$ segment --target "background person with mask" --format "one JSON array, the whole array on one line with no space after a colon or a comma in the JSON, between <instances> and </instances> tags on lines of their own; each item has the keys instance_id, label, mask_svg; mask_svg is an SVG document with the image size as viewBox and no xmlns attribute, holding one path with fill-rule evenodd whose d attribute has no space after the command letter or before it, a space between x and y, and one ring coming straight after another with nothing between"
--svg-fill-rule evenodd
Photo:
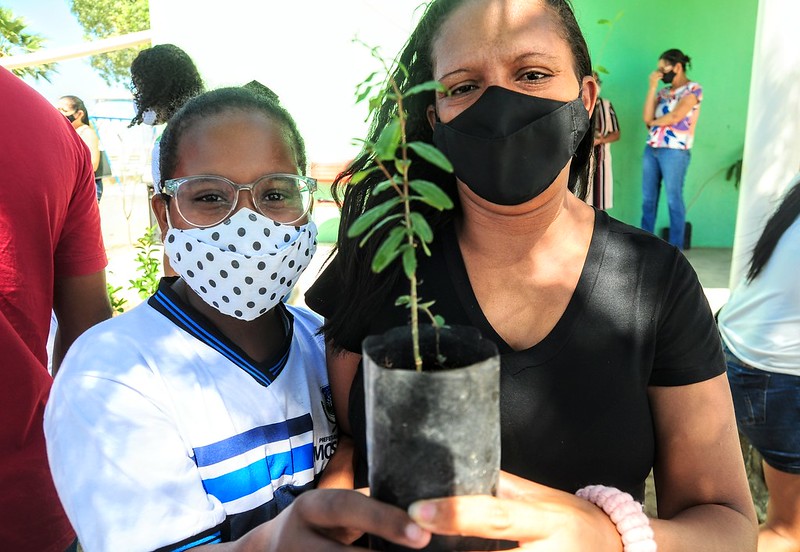
<instances>
[{"instance_id":1,"label":"background person with mask","mask_svg":"<svg viewBox=\"0 0 800 552\"><path fill-rule=\"evenodd\" d=\"M610 144L619 140L621 133L616 113L610 100L599 96L600 92L601 80L596 70L593 75L598 85L598 97L593 115L594 135L594 147L592 160L593 168L591 183L587 195L587 203L605 211L613 207L613 179L611 149Z\"/></svg>"},{"instance_id":2,"label":"background person with mask","mask_svg":"<svg viewBox=\"0 0 800 552\"><path fill-rule=\"evenodd\" d=\"M660 192L662 181L666 192L670 217L669 242L680 249L684 249L685 237L685 205L683 197L684 182L691 156L691 151L703 96L701 84L689 80L685 72L692 60L679 49L669 49L660 56L656 70L650 74L648 90L643 110L643 119L649 130L643 161L642 198L642 215L641 228L654 234ZM658 91L659 80L668 85Z\"/></svg>"},{"instance_id":3,"label":"background person with mask","mask_svg":"<svg viewBox=\"0 0 800 552\"><path fill-rule=\"evenodd\" d=\"M101 159L101 154L99 137L96 131L90 123L88 111L83 101L76 96L68 95L60 98L58 104L58 110L66 116L75 130L87 146L90 152L93 171L95 172L95 180L97 200L99 202L101 198L103 189L102 178L96 175Z\"/></svg>"}]
</instances>

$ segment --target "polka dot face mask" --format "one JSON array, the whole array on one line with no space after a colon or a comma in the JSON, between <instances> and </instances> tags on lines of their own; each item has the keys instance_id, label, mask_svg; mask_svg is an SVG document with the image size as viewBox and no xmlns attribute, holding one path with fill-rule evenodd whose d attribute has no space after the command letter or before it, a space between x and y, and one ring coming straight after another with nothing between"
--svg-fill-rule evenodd
<instances>
[{"instance_id":1,"label":"polka dot face mask","mask_svg":"<svg viewBox=\"0 0 800 552\"><path fill-rule=\"evenodd\" d=\"M165 251L173 268L204 301L222 313L243 320L250 321L267 312L289 293L310 261L315 251L317 231L315 224L311 221L301 227L281 224L244 207L222 223L212 227L199 229L182 229L170 228L165 239Z\"/></svg>"}]
</instances>

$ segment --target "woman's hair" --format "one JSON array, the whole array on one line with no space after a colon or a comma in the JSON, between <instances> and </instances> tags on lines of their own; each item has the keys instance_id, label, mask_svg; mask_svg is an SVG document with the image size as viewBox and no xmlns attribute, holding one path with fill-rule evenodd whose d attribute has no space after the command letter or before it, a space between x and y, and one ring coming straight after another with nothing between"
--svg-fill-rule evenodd
<instances>
[{"instance_id":1,"label":"woman's hair","mask_svg":"<svg viewBox=\"0 0 800 552\"><path fill-rule=\"evenodd\" d=\"M160 144L160 152L161 182L158 183L159 189L163 189L163 182L173 177L178 163L178 150L181 139L198 121L211 116L233 111L261 113L270 119L280 123L284 128L286 141L291 145L299 171L305 175L307 161L304 141L297 128L295 121L288 112L278 103L266 96L241 87L233 87L214 90L192 98L172 117L163 134Z\"/></svg>"},{"instance_id":2,"label":"woman's hair","mask_svg":"<svg viewBox=\"0 0 800 552\"><path fill-rule=\"evenodd\" d=\"M375 166L374 156L366 147L332 185L332 194L342 209L337 245L339 252L337 263L340 278L344 286L341 296L346 298L323 328L335 346L343 335L358 332L353 326L354 320L367 321L370 314L390 300L387 296L402 272L397 262L378 277L369 270L375 251L391 229L388 225L377 231L363 247L359 247L359 239L347 238L348 227L365 211L386 199L388 191L376 196L370 191L386 177L376 170L356 184L349 182L355 173ZM469 0L434 0L428 6L399 56L390 76L401 91L406 91L418 84L433 80L433 45L443 24L453 11ZM453 211L440 211L421 203L416 203L415 210L424 216L435 232L460 211L455 176L444 172L409 151L412 163L409 173L410 179L421 179L435 182L450 196L456 207ZM570 45L574 61L574 71L578 81L592 74L592 66L587 46L568 0L541 0L559 19L561 35ZM428 106L435 104L435 92L429 91L404 98L403 103L406 114L406 140L433 143L433 131L427 117ZM593 131L591 127L579 145L570 169L570 181L581 200L586 196L590 158L593 144ZM385 100L372 116L367 141L375 143L383 129L397 112L395 101ZM394 165L387 167L394 174Z\"/></svg>"},{"instance_id":3,"label":"woman's hair","mask_svg":"<svg viewBox=\"0 0 800 552\"><path fill-rule=\"evenodd\" d=\"M72 108L74 112L79 110L83 111L83 115L81 119L81 122L86 125L90 124L88 111L82 99L76 96L70 95L65 95L60 98L68 101Z\"/></svg>"},{"instance_id":4,"label":"woman's hair","mask_svg":"<svg viewBox=\"0 0 800 552\"><path fill-rule=\"evenodd\" d=\"M180 48L171 44L161 44L141 51L131 64L131 88L137 111L129 126L142 123L143 112L149 109L156 109L164 120L169 119L188 99L202 93L204 84L191 58Z\"/></svg>"},{"instance_id":5,"label":"woman's hair","mask_svg":"<svg viewBox=\"0 0 800 552\"><path fill-rule=\"evenodd\" d=\"M751 262L745 279L749 282L758 276L771 257L778 242L785 232L800 216L800 180L799 178L786 194L778 207L768 221L754 248Z\"/></svg>"},{"instance_id":6,"label":"woman's hair","mask_svg":"<svg viewBox=\"0 0 800 552\"><path fill-rule=\"evenodd\" d=\"M671 63L672 65L679 63L683 66L685 73L690 66L691 62L691 58L678 49L671 49L664 52L659 58Z\"/></svg>"}]
</instances>

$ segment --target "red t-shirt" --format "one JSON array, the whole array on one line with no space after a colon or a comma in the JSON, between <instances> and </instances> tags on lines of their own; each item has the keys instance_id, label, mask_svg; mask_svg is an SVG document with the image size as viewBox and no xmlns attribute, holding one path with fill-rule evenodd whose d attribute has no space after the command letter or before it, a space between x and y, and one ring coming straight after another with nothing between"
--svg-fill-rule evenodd
<instances>
[{"instance_id":1,"label":"red t-shirt","mask_svg":"<svg viewBox=\"0 0 800 552\"><path fill-rule=\"evenodd\" d=\"M101 233L93 171L88 150L64 116L42 97L14 75L0 66L0 156L0 372L3 384L0 388L0 542L3 548L17 552L61 552L76 538L58 500L48 467L42 423L45 404L52 380L46 369L47 359L46 344L53 302L54 279L91 274L102 270L107 264Z\"/></svg>"}]
</instances>

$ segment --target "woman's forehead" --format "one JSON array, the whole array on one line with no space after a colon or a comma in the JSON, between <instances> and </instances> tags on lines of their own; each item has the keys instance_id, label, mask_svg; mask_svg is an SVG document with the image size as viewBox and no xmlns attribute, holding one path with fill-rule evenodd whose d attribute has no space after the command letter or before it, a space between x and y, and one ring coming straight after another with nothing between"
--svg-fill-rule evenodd
<instances>
[{"instance_id":1,"label":"woman's forehead","mask_svg":"<svg viewBox=\"0 0 800 552\"><path fill-rule=\"evenodd\" d=\"M525 55L531 55L552 60L571 55L571 50L563 36L558 17L547 5L538 0L468 0L452 12L443 23L432 45L433 64L439 72L446 72L461 64L467 64L477 57L488 55L514 58Z\"/></svg>"}]
</instances>

